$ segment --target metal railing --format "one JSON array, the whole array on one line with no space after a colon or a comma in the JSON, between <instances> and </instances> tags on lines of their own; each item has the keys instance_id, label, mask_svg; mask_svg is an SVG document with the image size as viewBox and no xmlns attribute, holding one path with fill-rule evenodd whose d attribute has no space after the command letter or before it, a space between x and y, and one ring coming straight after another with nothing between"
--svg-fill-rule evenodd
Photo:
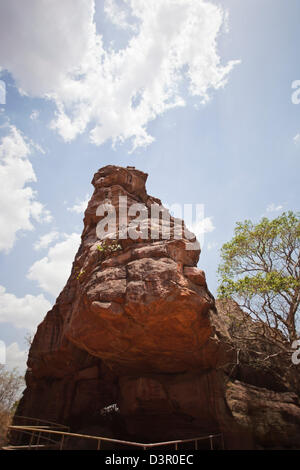
<instances>
[{"instance_id":1,"label":"metal railing","mask_svg":"<svg viewBox=\"0 0 300 470\"><path fill-rule=\"evenodd\" d=\"M22 425L22 421L23 422L25 426L30 424L32 421L34 426L47 425L54 426L52 427L64 429L68 431L70 430L69 426L60 424L55 422L43 419L30 417L15 415L13 419L16 424L18 421L18 425Z\"/></svg>"},{"instance_id":2,"label":"metal railing","mask_svg":"<svg viewBox=\"0 0 300 470\"><path fill-rule=\"evenodd\" d=\"M69 432L69 429L65 430L58 430L57 427L68 428L67 426L59 425L55 423L48 422L52 426L46 425L10 425L9 429L18 433L30 435L30 440L28 444L20 446L21 445L12 445L2 448L5 450L11 450L24 449L31 450L44 448L53 448L63 450L66 445L66 442L73 438L77 438L96 441L96 449L101 450L102 443L108 442L120 446L127 446L145 450L152 449L156 447L174 446L174 450L178 450L180 445L182 445L193 442L195 451L199 449L199 442L208 441L209 448L210 450L219 449L224 449L224 443L223 436L221 433L195 437L188 439L183 439L151 443L143 443L90 435ZM218 439L218 443L217 447L213 445L216 439Z\"/></svg>"},{"instance_id":3,"label":"metal railing","mask_svg":"<svg viewBox=\"0 0 300 470\"><path fill-rule=\"evenodd\" d=\"M5 450L43 448L53 448L57 447L57 440L51 438L50 431L70 432L69 426L64 425L47 420L42 419L16 415L14 418L14 423L26 423L24 424L16 424L8 426L8 429L10 433L10 440L13 440L16 444L2 447ZM28 436L28 443L24 444L24 437ZM43 444L39 443L43 440Z\"/></svg>"}]
</instances>

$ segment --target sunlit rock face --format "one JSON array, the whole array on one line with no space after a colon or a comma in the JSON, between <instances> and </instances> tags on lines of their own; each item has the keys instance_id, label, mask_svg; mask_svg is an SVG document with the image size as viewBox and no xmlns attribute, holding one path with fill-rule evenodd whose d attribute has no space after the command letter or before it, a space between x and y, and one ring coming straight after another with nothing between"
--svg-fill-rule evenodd
<instances>
[{"instance_id":1,"label":"sunlit rock face","mask_svg":"<svg viewBox=\"0 0 300 470\"><path fill-rule=\"evenodd\" d=\"M152 217L152 206L161 202L147 195L145 185L147 175L139 171L109 166L99 171L93 178L95 190L85 214L82 242L75 259L71 275L57 303L58 309L61 313L61 326L57 339L59 348L66 340L92 355L101 358L114 370L122 371L181 372L191 368L208 367L213 360L203 356L203 346L213 333L207 312L214 306L214 301L206 286L204 273L196 268L200 250L196 242L193 250L187 249L191 241L186 238L176 239L173 234L176 227L182 227L182 222L170 217L170 237L164 239L159 232L164 222L157 217ZM138 204L138 208L144 210L142 225L143 233L138 229L134 238L124 235L124 227L120 226L121 198L126 198L127 226L135 219L131 210L133 204ZM109 238L111 226L99 238L99 223L105 216L98 208L109 204L114 207L115 212L116 242ZM109 252L109 247L117 249Z\"/></svg>"},{"instance_id":2,"label":"sunlit rock face","mask_svg":"<svg viewBox=\"0 0 300 470\"><path fill-rule=\"evenodd\" d=\"M222 431L226 448L268 448L298 446L299 437L289 441L289 433L299 436L300 424L299 385L286 370L286 362L278 362L275 372L259 365L253 366L251 355L242 355L232 333L232 321L244 325L241 333L246 339L254 323L232 302L215 302L207 287L204 271L197 267L200 253L199 244L180 219L173 218L161 205L161 201L147 194L145 186L148 175L131 167L106 166L98 171L93 178L94 192L85 213L81 244L75 257L70 276L55 305L39 326L29 353L26 390L16 413L69 424L73 430L122 438L145 442L193 437L207 433ZM103 410L115 402L120 410L108 419ZM263 343L246 345L249 350L265 351L267 346ZM272 439L272 428L277 431Z\"/></svg>"}]
</instances>

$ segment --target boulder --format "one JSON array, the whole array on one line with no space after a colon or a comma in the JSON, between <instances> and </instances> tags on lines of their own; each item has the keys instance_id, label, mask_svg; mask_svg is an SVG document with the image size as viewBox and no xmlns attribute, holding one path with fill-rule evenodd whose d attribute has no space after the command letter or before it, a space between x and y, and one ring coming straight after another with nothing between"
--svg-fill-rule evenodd
<instances>
[{"instance_id":1,"label":"boulder","mask_svg":"<svg viewBox=\"0 0 300 470\"><path fill-rule=\"evenodd\" d=\"M228 449L300 448L300 413L298 372L291 362L284 340L279 333L252 320L232 301L215 301L207 286L204 272L197 267L200 248L195 236L186 230L178 238L179 228L185 229L184 222L172 217L157 198L148 195L145 186L148 175L132 167L125 168L109 165L99 170L93 178L94 192L85 213L81 244L75 257L70 276L55 304L38 328L29 353L26 380L27 386L16 414L68 424L73 431L97 429L107 436L143 442L151 442L189 438L214 433L222 433L225 445ZM115 224L99 237L99 224L104 222L107 212L98 209L105 204L115 209ZM135 219L130 211L132 204L137 204L144 218L133 228ZM103 422L103 410L117 403L118 411L107 421ZM130 212L124 225L124 209ZM134 236L126 236L130 227ZM77 446L84 447L84 439Z\"/></svg>"}]
</instances>

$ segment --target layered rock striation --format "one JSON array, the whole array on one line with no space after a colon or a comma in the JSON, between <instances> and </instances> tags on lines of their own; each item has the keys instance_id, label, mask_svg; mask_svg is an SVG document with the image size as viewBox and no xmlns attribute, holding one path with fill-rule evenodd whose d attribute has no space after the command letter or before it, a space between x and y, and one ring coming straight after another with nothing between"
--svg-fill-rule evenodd
<instances>
[{"instance_id":1,"label":"layered rock striation","mask_svg":"<svg viewBox=\"0 0 300 470\"><path fill-rule=\"evenodd\" d=\"M300 416L299 387L295 368L276 344L271 331L258 331L257 325L231 301L216 302L208 289L203 271L197 268L200 248L193 234L189 232L182 221L171 216L158 199L148 195L145 186L147 175L131 167L108 166L99 170L93 178L94 192L85 213L81 244L75 258L70 276L56 303L38 328L29 353L26 377L27 387L16 414L50 420L70 425L72 430L91 433L144 442L186 438L213 432L222 432L227 448L293 448L299 446ZM119 411L110 414L106 411L117 407ZM238 329L241 339L235 337Z\"/></svg>"}]
</instances>

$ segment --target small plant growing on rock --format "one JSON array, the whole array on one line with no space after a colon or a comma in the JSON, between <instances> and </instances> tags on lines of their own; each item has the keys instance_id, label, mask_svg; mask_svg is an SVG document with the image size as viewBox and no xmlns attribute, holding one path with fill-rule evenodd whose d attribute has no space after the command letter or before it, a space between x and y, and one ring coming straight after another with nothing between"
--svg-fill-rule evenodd
<instances>
[{"instance_id":1,"label":"small plant growing on rock","mask_svg":"<svg viewBox=\"0 0 300 470\"><path fill-rule=\"evenodd\" d=\"M81 276L86 272L82 269L79 269L81 270L77 273L76 278L78 280L80 280Z\"/></svg>"},{"instance_id":2,"label":"small plant growing on rock","mask_svg":"<svg viewBox=\"0 0 300 470\"><path fill-rule=\"evenodd\" d=\"M107 256L110 254L112 254L122 250L122 246L116 241L112 241L111 243L106 242L108 241L104 241L97 245L97 249L102 255Z\"/></svg>"}]
</instances>

